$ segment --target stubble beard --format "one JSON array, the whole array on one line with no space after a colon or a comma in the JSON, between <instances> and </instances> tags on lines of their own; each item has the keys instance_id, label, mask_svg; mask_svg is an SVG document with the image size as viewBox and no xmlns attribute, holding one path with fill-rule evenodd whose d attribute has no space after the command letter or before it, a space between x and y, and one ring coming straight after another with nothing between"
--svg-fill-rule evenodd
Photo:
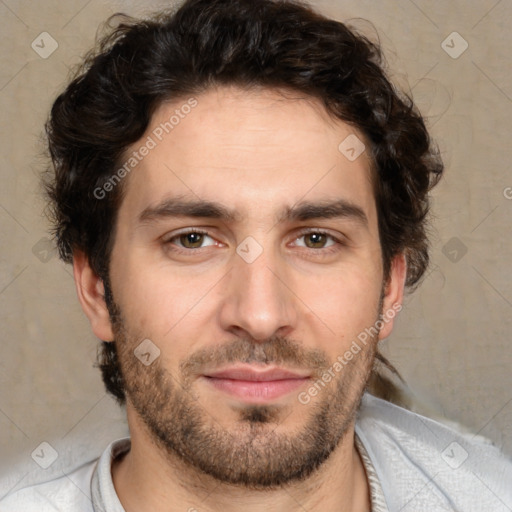
<instances>
[{"instance_id":1,"label":"stubble beard","mask_svg":"<svg viewBox=\"0 0 512 512\"><path fill-rule=\"evenodd\" d=\"M231 429L223 428L201 403L195 387L198 370L213 362L218 365L237 362L271 364L314 370L316 383L331 365L324 353L316 350L307 350L289 339L274 337L264 342L241 339L194 353L180 364L180 374L172 375L162 364L162 358L158 358L149 366L144 365L134 356L134 350L143 338L128 331L118 308L112 319L120 365L128 402L141 420L150 438L172 464L177 457L193 470L209 475L220 482L256 489L278 488L290 483L305 480L326 461L353 426L358 408L372 369L376 350L376 337L368 342L362 350L337 373L335 378L304 406L297 399L287 406L277 404L259 405L241 403L236 409L238 419ZM300 430L290 433L276 432L276 428L300 407L308 407L307 419Z\"/></svg>"}]
</instances>

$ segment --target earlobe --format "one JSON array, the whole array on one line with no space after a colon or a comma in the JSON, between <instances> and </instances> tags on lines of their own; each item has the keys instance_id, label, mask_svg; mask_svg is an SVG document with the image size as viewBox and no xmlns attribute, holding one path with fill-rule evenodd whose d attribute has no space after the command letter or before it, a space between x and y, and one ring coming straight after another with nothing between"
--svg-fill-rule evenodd
<instances>
[{"instance_id":1,"label":"earlobe","mask_svg":"<svg viewBox=\"0 0 512 512\"><path fill-rule=\"evenodd\" d=\"M402 252L393 258L391 265L389 277L385 289L385 293L383 299L383 304L381 313L383 322L383 326L379 334L379 340L386 338L391 334L394 323L394 318L402 308L402 306L407 269L406 257Z\"/></svg>"},{"instance_id":2,"label":"earlobe","mask_svg":"<svg viewBox=\"0 0 512 512\"><path fill-rule=\"evenodd\" d=\"M105 294L103 282L90 266L88 257L82 251L75 251L73 255L73 269L78 298L84 312L90 321L93 332L100 339L104 341L113 341L114 338L109 314L104 295Z\"/></svg>"}]
</instances>

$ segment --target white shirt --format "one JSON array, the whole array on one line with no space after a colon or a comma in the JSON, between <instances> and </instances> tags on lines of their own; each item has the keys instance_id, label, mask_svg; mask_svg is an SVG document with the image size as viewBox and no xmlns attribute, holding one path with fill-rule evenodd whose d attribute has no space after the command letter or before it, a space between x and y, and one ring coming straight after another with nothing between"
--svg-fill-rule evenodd
<instances>
[{"instance_id":1,"label":"white shirt","mask_svg":"<svg viewBox=\"0 0 512 512\"><path fill-rule=\"evenodd\" d=\"M460 433L444 425L369 395L365 393L356 423L356 445L364 463L370 487L373 512L436 512L440 511L475 512L512 512L512 461L490 444ZM55 479L15 491L0 501L0 512L124 512L113 485L111 473L112 460L130 448L129 437L110 444L99 458Z\"/></svg>"}]
</instances>

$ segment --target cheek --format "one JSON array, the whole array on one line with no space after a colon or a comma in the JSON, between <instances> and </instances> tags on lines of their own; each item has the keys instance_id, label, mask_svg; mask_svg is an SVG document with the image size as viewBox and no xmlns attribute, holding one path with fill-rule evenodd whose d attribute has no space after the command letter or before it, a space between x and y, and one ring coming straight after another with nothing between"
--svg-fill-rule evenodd
<instances>
[{"instance_id":1,"label":"cheek","mask_svg":"<svg viewBox=\"0 0 512 512\"><path fill-rule=\"evenodd\" d=\"M310 327L318 330L320 328L327 331L331 344L334 338L343 344L350 343L351 339L375 322L378 316L378 310L381 291L380 282L378 277L354 270L332 276L315 277L302 282L299 286L300 291L298 295L303 299L306 306L312 313L309 317L317 327Z\"/></svg>"},{"instance_id":2,"label":"cheek","mask_svg":"<svg viewBox=\"0 0 512 512\"><path fill-rule=\"evenodd\" d=\"M187 338L198 339L197 332L203 328L209 313L204 309L212 307L211 301L214 294L210 291L218 280L211 276L198 276L194 278L168 266L144 265L142 257L139 263L134 257L117 266L117 287L115 287L115 298L123 312L127 326L131 332L151 339L158 340L163 350L169 342L179 351L178 337L183 332L187 332Z\"/></svg>"}]
</instances>

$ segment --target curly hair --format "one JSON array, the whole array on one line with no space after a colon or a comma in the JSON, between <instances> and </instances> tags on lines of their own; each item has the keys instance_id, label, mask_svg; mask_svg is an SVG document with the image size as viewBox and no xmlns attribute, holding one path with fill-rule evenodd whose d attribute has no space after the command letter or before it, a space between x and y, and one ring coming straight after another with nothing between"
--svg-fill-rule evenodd
<instances>
[{"instance_id":1,"label":"curly hair","mask_svg":"<svg viewBox=\"0 0 512 512\"><path fill-rule=\"evenodd\" d=\"M261 87L293 91L320 100L329 114L357 128L369 144L384 275L388 276L393 256L404 253L407 261L406 285L412 289L418 284L428 265L427 215L429 208L429 192L442 175L443 165L423 121L411 98L395 89L387 76L380 46L342 23L325 17L304 2L288 0L187 0L178 8L140 21L118 13L109 19L110 31L86 57L74 78L54 102L46 128L50 155L53 164L45 180L60 257L70 263L76 250L86 253L93 270L108 284L110 255L115 235L116 215L123 197L123 182L101 199L93 192L112 178L126 148L142 137L156 108L164 101L196 96L214 86L233 85L243 88ZM107 388L121 401L125 398L113 343L103 343L100 365Z\"/></svg>"}]
</instances>

